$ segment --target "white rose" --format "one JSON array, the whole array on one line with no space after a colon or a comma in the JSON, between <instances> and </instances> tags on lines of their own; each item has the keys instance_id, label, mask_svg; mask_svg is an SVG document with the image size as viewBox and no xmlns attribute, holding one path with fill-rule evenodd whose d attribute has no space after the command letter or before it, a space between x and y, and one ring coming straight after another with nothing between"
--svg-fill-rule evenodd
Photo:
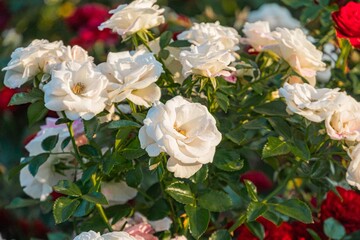
<instances>
[{"instance_id":1,"label":"white rose","mask_svg":"<svg viewBox=\"0 0 360 240\"><path fill-rule=\"evenodd\" d=\"M303 77L313 86L316 84L316 71L325 71L326 64L322 60L322 52L316 49L316 47L308 40L307 40L306 36L301 29L290 30L283 28L278 28L274 33L273 31L273 36L278 43L274 45L266 46L266 48L271 50L284 59L297 73Z\"/></svg>"},{"instance_id":2,"label":"white rose","mask_svg":"<svg viewBox=\"0 0 360 240\"><path fill-rule=\"evenodd\" d=\"M89 120L97 114L103 111L106 106L105 102L108 100L106 89L108 82L105 76L100 73L90 62L81 63L73 62L63 62L60 67L52 72L51 81L45 85L43 88L45 95L44 99L45 101L45 106L52 111L65 111L66 116L70 119L74 120L80 117L86 120Z\"/></svg>"},{"instance_id":3,"label":"white rose","mask_svg":"<svg viewBox=\"0 0 360 240\"><path fill-rule=\"evenodd\" d=\"M208 111L206 107L198 103L190 103L179 95L168 101L164 104L160 102L156 102L150 109L144 122L144 126L139 130L139 136L141 148L145 149L151 158L158 155L162 152L166 152L170 157L167 164L168 171L174 172L175 177L185 178L189 178L201 168L203 164L209 163L213 161L216 146L221 142L221 134L216 127L216 122L214 118Z\"/></svg>"},{"instance_id":4,"label":"white rose","mask_svg":"<svg viewBox=\"0 0 360 240\"><path fill-rule=\"evenodd\" d=\"M75 237L73 240L104 240L103 236L102 238L100 234L100 233L92 231L88 231L90 232L83 232Z\"/></svg>"},{"instance_id":5,"label":"white rose","mask_svg":"<svg viewBox=\"0 0 360 240\"><path fill-rule=\"evenodd\" d=\"M335 99L342 93L338 93L339 89L330 89L326 88L316 89L308 84L298 84L300 83L291 84L285 83L283 87L279 89L279 96L284 97L287 105L287 111L290 113L295 113L301 115L311 121L316 122L320 122L322 121L333 112L335 107L334 103Z\"/></svg>"},{"instance_id":6,"label":"white rose","mask_svg":"<svg viewBox=\"0 0 360 240\"><path fill-rule=\"evenodd\" d=\"M38 74L42 72L46 73L50 73L53 67L60 62L60 57L62 56L64 47L62 41L50 42L46 41L48 40L34 40L28 47L24 48L17 48L11 55L11 59L7 66L1 70L6 71L4 81L5 85L10 88L18 88L26 82L31 80Z\"/></svg>"},{"instance_id":7,"label":"white rose","mask_svg":"<svg viewBox=\"0 0 360 240\"><path fill-rule=\"evenodd\" d=\"M99 27L100 31L106 28L109 28L116 32L124 38L141 30L149 29L157 26L165 22L165 18L161 15L164 11L164 9L159 9L159 5L154 5L156 2L156 0L136 0L128 4L119 5L116 9L110 11L109 13L113 14L110 19L102 23Z\"/></svg>"},{"instance_id":8,"label":"white rose","mask_svg":"<svg viewBox=\"0 0 360 240\"><path fill-rule=\"evenodd\" d=\"M260 21L258 21L254 23L250 23L246 22L243 29L243 33L244 33L246 37L242 39L243 44L248 44L252 46L256 51L261 51L264 46L273 45L271 44L276 44L276 42L272 35L268 22Z\"/></svg>"},{"instance_id":9,"label":"white rose","mask_svg":"<svg viewBox=\"0 0 360 240\"><path fill-rule=\"evenodd\" d=\"M132 199L137 195L137 190L128 186L125 181L122 181L118 182L102 182L101 185L101 191L109 202L109 205L123 204Z\"/></svg>"},{"instance_id":10,"label":"white rose","mask_svg":"<svg viewBox=\"0 0 360 240\"><path fill-rule=\"evenodd\" d=\"M192 45L190 51L186 50L181 51L179 59L183 66L183 76L187 77L192 74L200 75L207 77L214 77L222 75L227 76L231 75L230 71L235 71L235 68L229 66L231 62L235 61L235 57L231 53L229 50L223 50L220 43L212 43L208 42L199 46Z\"/></svg>"},{"instance_id":11,"label":"white rose","mask_svg":"<svg viewBox=\"0 0 360 240\"><path fill-rule=\"evenodd\" d=\"M300 27L300 22L296 19L292 17L290 11L286 8L279 5L275 3L270 3L268 4L262 4L260 8L258 10L252 11L250 13L247 19L248 22L265 21L269 22L270 26L271 29L275 29L277 27L283 27L291 29L298 28Z\"/></svg>"},{"instance_id":12,"label":"white rose","mask_svg":"<svg viewBox=\"0 0 360 240\"><path fill-rule=\"evenodd\" d=\"M138 105L149 107L155 101L160 99L161 95L161 90L155 83L158 79L163 71L161 63L157 61L152 53L149 53L143 50L131 53L129 52L109 53L108 55L107 62L99 65L99 68L102 72L109 80L109 84L107 89L110 101L117 103L127 99Z\"/></svg>"},{"instance_id":13,"label":"white rose","mask_svg":"<svg viewBox=\"0 0 360 240\"><path fill-rule=\"evenodd\" d=\"M201 24L196 23L188 30L181 33L177 36L177 39L182 40L187 40L191 43L198 46L203 44L209 41L213 43L217 42L221 45L223 49L235 51L239 50L239 45L240 37L238 33L234 28L230 27L221 26L218 21L214 23L199 23Z\"/></svg>"},{"instance_id":14,"label":"white rose","mask_svg":"<svg viewBox=\"0 0 360 240\"><path fill-rule=\"evenodd\" d=\"M81 47L76 45L72 47L68 46L63 50L63 54L61 58L62 61L71 62L83 63L88 62L93 63L93 57L89 56L87 51Z\"/></svg>"},{"instance_id":15,"label":"white rose","mask_svg":"<svg viewBox=\"0 0 360 240\"><path fill-rule=\"evenodd\" d=\"M49 136L58 135L59 139L54 149L52 149L52 153L57 153L56 155L50 155L44 163L40 166L36 175L34 177L30 172L28 166L23 168L20 173L20 183L25 193L33 198L38 199L42 201L46 199L52 191L52 187L57 184L59 180L71 179L75 173L73 170L67 170L62 174L54 171L54 165L61 162L66 163L74 159L72 155L68 153L60 154L59 153L69 152L73 146L69 145L63 151L61 148L62 141L69 136L67 128L64 124L53 126L53 120L48 118L46 121L48 123L44 126L42 126L36 137L29 142L25 147L29 154L29 156L35 156L45 152L41 146L42 141Z\"/></svg>"},{"instance_id":16,"label":"white rose","mask_svg":"<svg viewBox=\"0 0 360 240\"><path fill-rule=\"evenodd\" d=\"M360 142L360 104L353 98L343 93L338 96L334 102L336 106L333 111L325 120L325 124L327 132L331 139L339 140L356 141Z\"/></svg>"},{"instance_id":17,"label":"white rose","mask_svg":"<svg viewBox=\"0 0 360 240\"><path fill-rule=\"evenodd\" d=\"M346 179L347 181L350 185L355 187L360 190L360 165L359 167L360 161L360 144L358 144L355 146L350 147L348 151L347 151L349 156L351 159L351 161L348 167L346 175Z\"/></svg>"},{"instance_id":18,"label":"white rose","mask_svg":"<svg viewBox=\"0 0 360 240\"><path fill-rule=\"evenodd\" d=\"M135 238L128 233L123 231L119 232L112 232L104 234L100 237L105 240L136 240L136 238Z\"/></svg>"}]
</instances>

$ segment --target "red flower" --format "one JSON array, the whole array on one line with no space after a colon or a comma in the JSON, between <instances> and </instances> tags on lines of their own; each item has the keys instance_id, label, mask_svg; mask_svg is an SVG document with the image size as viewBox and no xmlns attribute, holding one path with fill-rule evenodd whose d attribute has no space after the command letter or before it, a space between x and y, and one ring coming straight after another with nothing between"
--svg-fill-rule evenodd
<instances>
[{"instance_id":1,"label":"red flower","mask_svg":"<svg viewBox=\"0 0 360 240\"><path fill-rule=\"evenodd\" d=\"M17 91L13 89L10 89L6 87L4 87L0 89L0 112L7 111L5 110L13 111L15 110L15 106L8 106L9 103L12 97Z\"/></svg>"},{"instance_id":2,"label":"red flower","mask_svg":"<svg viewBox=\"0 0 360 240\"><path fill-rule=\"evenodd\" d=\"M110 18L109 10L106 6L99 4L93 3L91 4L86 4L76 9L72 15L66 19L66 22L70 28L78 33L78 36L70 40L70 45L78 45L83 47L87 49L91 48L97 41L103 42L108 45L115 44L118 40L118 35L113 33L108 28L102 31L98 30L98 26L103 22Z\"/></svg>"},{"instance_id":3,"label":"red flower","mask_svg":"<svg viewBox=\"0 0 360 240\"><path fill-rule=\"evenodd\" d=\"M273 186L273 184L269 177L263 173L264 172L254 170L250 170L241 175L240 178L241 181L244 181L245 179L250 181L256 186L258 191L261 192L265 192L270 190Z\"/></svg>"},{"instance_id":4,"label":"red flower","mask_svg":"<svg viewBox=\"0 0 360 240\"><path fill-rule=\"evenodd\" d=\"M345 5L340 7L339 11L333 12L332 17L336 25L335 27L338 38L347 38L355 48L360 48L360 3L350 1Z\"/></svg>"},{"instance_id":5,"label":"red flower","mask_svg":"<svg viewBox=\"0 0 360 240\"><path fill-rule=\"evenodd\" d=\"M360 194L354 191L350 190L346 190L338 186L337 189L343 199L343 202L334 192L328 192L326 199L323 202L321 206L321 221L324 222L328 218L332 217L340 222L345 228L348 234L358 230L360 230L360 204L359 206L360 198Z\"/></svg>"}]
</instances>

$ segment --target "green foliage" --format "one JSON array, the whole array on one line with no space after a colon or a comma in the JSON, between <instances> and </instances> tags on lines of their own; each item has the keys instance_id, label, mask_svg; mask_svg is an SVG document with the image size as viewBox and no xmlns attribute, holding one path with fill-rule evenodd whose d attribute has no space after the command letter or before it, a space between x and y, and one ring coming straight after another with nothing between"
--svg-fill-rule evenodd
<instances>
[{"instance_id":1,"label":"green foliage","mask_svg":"<svg viewBox=\"0 0 360 240\"><path fill-rule=\"evenodd\" d=\"M210 220L210 214L208 210L200 208L200 207L190 205L186 205L185 208L186 213L189 218L189 226L191 234L195 239L198 239L203 235L207 228Z\"/></svg>"},{"instance_id":2,"label":"green foliage","mask_svg":"<svg viewBox=\"0 0 360 240\"><path fill-rule=\"evenodd\" d=\"M70 199L66 197L59 197L55 202L53 206L53 213L56 224L58 224L64 222L70 218L73 215L77 208L80 204L80 200L74 199Z\"/></svg>"},{"instance_id":3,"label":"green foliage","mask_svg":"<svg viewBox=\"0 0 360 240\"><path fill-rule=\"evenodd\" d=\"M342 226L340 222L333 218L329 218L324 221L324 232L326 235L327 236L332 239L343 239L343 238L346 234L346 232L344 226Z\"/></svg>"},{"instance_id":4,"label":"green foliage","mask_svg":"<svg viewBox=\"0 0 360 240\"><path fill-rule=\"evenodd\" d=\"M49 151L53 150L58 142L59 136L60 135L51 135L53 136L49 136L42 141L41 146L44 151Z\"/></svg>"},{"instance_id":5,"label":"green foliage","mask_svg":"<svg viewBox=\"0 0 360 240\"><path fill-rule=\"evenodd\" d=\"M82 195L81 189L74 183L68 180L60 180L56 186L54 186L54 190L59 193L75 197L78 197Z\"/></svg>"},{"instance_id":6,"label":"green foliage","mask_svg":"<svg viewBox=\"0 0 360 240\"><path fill-rule=\"evenodd\" d=\"M180 203L185 204L193 204L195 200L195 198L189 186L185 183L181 181L177 181L168 185L165 190L170 196Z\"/></svg>"},{"instance_id":7,"label":"green foliage","mask_svg":"<svg viewBox=\"0 0 360 240\"><path fill-rule=\"evenodd\" d=\"M225 193L221 191L211 190L210 190L205 193L201 195L197 198L199 206L210 211L215 212L222 212L228 210L232 207L232 201L230 197ZM221 201L218 200L222 199L221 200Z\"/></svg>"},{"instance_id":8,"label":"green foliage","mask_svg":"<svg viewBox=\"0 0 360 240\"><path fill-rule=\"evenodd\" d=\"M280 213L293 218L304 223L312 223L313 221L311 212L308 206L303 202L297 199L291 199L277 204L271 204L275 207L273 208Z\"/></svg>"}]
</instances>

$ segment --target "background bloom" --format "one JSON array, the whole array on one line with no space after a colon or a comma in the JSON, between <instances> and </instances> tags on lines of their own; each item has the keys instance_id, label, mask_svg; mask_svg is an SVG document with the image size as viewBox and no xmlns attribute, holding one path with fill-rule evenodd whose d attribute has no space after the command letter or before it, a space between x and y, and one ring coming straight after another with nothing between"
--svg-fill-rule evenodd
<instances>
[{"instance_id":1,"label":"background bloom","mask_svg":"<svg viewBox=\"0 0 360 240\"><path fill-rule=\"evenodd\" d=\"M99 27L100 31L106 28L109 28L116 32L124 38L138 31L152 28L164 23L165 19L161 14L164 12L164 9L159 9L159 5L154 5L156 2L156 0L136 0L128 4L119 5L116 9L110 11L111 14L113 14L110 19L102 23Z\"/></svg>"},{"instance_id":2,"label":"background bloom","mask_svg":"<svg viewBox=\"0 0 360 240\"><path fill-rule=\"evenodd\" d=\"M345 5L340 7L339 11L333 12L332 17L335 23L336 33L339 38L347 38L355 48L360 48L360 17L359 19L360 11L360 2L350 1Z\"/></svg>"},{"instance_id":3,"label":"background bloom","mask_svg":"<svg viewBox=\"0 0 360 240\"><path fill-rule=\"evenodd\" d=\"M246 22L243 29L243 33L244 33L246 37L242 39L243 43L251 45L256 51L261 51L264 46L273 45L271 44L276 44L276 42L274 38L273 38L270 30L269 23L264 21L256 21L258 22L250 23Z\"/></svg>"},{"instance_id":4,"label":"background bloom","mask_svg":"<svg viewBox=\"0 0 360 240\"><path fill-rule=\"evenodd\" d=\"M144 126L140 129L139 136L141 147L147 151L150 156L157 156L161 152L165 152L170 155L167 165L168 170L174 173L175 177L188 178L194 174L200 169L202 165L213 161L216 146L221 142L221 134L216 127L216 122L214 118L208 111L206 107L198 103L191 103L180 96L178 96L168 101L166 104L158 102L150 109L144 122Z\"/></svg>"},{"instance_id":5,"label":"background bloom","mask_svg":"<svg viewBox=\"0 0 360 240\"><path fill-rule=\"evenodd\" d=\"M109 205L123 204L132 199L137 195L137 190L128 186L125 181L121 181L119 182L102 182L101 185L101 191L105 196L109 203Z\"/></svg>"}]
</instances>

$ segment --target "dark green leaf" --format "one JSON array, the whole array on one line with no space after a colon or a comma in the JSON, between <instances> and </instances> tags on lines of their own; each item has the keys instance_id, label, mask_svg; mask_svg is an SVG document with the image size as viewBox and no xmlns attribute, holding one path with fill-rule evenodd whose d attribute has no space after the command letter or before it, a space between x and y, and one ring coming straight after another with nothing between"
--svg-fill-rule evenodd
<instances>
[{"instance_id":1,"label":"dark green leaf","mask_svg":"<svg viewBox=\"0 0 360 240\"><path fill-rule=\"evenodd\" d=\"M60 180L57 185L54 186L54 190L57 192L67 195L77 197L82 195L80 188L74 183L68 180Z\"/></svg>"},{"instance_id":2,"label":"dark green leaf","mask_svg":"<svg viewBox=\"0 0 360 240\"><path fill-rule=\"evenodd\" d=\"M39 121L45 117L48 111L45 107L43 101L38 101L34 103L33 103L28 107L27 112L28 119L29 125L33 125L35 123Z\"/></svg>"},{"instance_id":3,"label":"dark green leaf","mask_svg":"<svg viewBox=\"0 0 360 240\"><path fill-rule=\"evenodd\" d=\"M265 236L265 231L263 225L255 221L251 222L246 223L246 225L251 232L257 237L261 240L263 240Z\"/></svg>"},{"instance_id":4,"label":"dark green leaf","mask_svg":"<svg viewBox=\"0 0 360 240\"><path fill-rule=\"evenodd\" d=\"M39 200L31 199L25 199L18 197L17 197L13 199L10 204L5 207L7 209L13 209L26 207L35 205L40 203Z\"/></svg>"},{"instance_id":5,"label":"dark green leaf","mask_svg":"<svg viewBox=\"0 0 360 240\"><path fill-rule=\"evenodd\" d=\"M63 150L67 147L71 140L71 139L70 135L69 137L67 137L62 141L61 145L61 149Z\"/></svg>"},{"instance_id":6,"label":"dark green leaf","mask_svg":"<svg viewBox=\"0 0 360 240\"><path fill-rule=\"evenodd\" d=\"M219 230L215 232L210 236L209 240L231 240L232 238L230 234L227 230L221 229L223 230Z\"/></svg>"},{"instance_id":7,"label":"dark green leaf","mask_svg":"<svg viewBox=\"0 0 360 240\"><path fill-rule=\"evenodd\" d=\"M83 145L79 147L79 152L83 155L90 158L93 157L98 157L99 155L99 154L96 148L91 145L85 144L87 145Z\"/></svg>"},{"instance_id":8,"label":"dark green leaf","mask_svg":"<svg viewBox=\"0 0 360 240\"><path fill-rule=\"evenodd\" d=\"M19 105L29 103L33 103L43 99L44 94L41 90L34 88L29 92L23 92L14 94L11 99L9 103L9 106L15 105Z\"/></svg>"},{"instance_id":9,"label":"dark green leaf","mask_svg":"<svg viewBox=\"0 0 360 240\"><path fill-rule=\"evenodd\" d=\"M345 228L344 227L340 222L335 219L331 217L332 218L327 218L324 222L324 232L326 235L327 236L332 239L342 239L346 234Z\"/></svg>"},{"instance_id":10,"label":"dark green leaf","mask_svg":"<svg viewBox=\"0 0 360 240\"><path fill-rule=\"evenodd\" d=\"M274 137L270 137L269 136L268 141L265 145L262 152L262 158L266 158L274 156L282 155L286 154L290 152L290 148L288 144L284 141L279 139L279 138Z\"/></svg>"},{"instance_id":11,"label":"dark green leaf","mask_svg":"<svg viewBox=\"0 0 360 240\"><path fill-rule=\"evenodd\" d=\"M279 117L270 117L272 118L267 118L270 124L277 133L281 136L286 139L291 139L292 135L291 133L291 129L289 125L283 118Z\"/></svg>"},{"instance_id":12,"label":"dark green leaf","mask_svg":"<svg viewBox=\"0 0 360 240\"><path fill-rule=\"evenodd\" d=\"M69 240L71 239L70 236L64 233L60 232L54 232L52 233L48 233L47 236L48 240Z\"/></svg>"},{"instance_id":13,"label":"dark green leaf","mask_svg":"<svg viewBox=\"0 0 360 240\"><path fill-rule=\"evenodd\" d=\"M126 175L126 181L127 185L134 188L138 188L142 181L143 177L143 174L140 165L138 165L135 169L128 171Z\"/></svg>"},{"instance_id":14,"label":"dark green leaf","mask_svg":"<svg viewBox=\"0 0 360 240\"><path fill-rule=\"evenodd\" d=\"M42 141L41 146L44 151L50 151L55 148L56 145L59 139L59 135L52 135L47 137Z\"/></svg>"},{"instance_id":15,"label":"dark green leaf","mask_svg":"<svg viewBox=\"0 0 360 240\"><path fill-rule=\"evenodd\" d=\"M214 212L220 212L225 211L231 208L232 206L232 201L229 195L224 192L213 190L209 190L204 194L199 196L198 199L199 206ZM218 200L222 199L221 200L221 201Z\"/></svg>"},{"instance_id":16,"label":"dark green leaf","mask_svg":"<svg viewBox=\"0 0 360 240\"><path fill-rule=\"evenodd\" d=\"M226 95L218 91L217 93L216 91L216 99L218 104L222 110L226 113L230 104L229 99Z\"/></svg>"},{"instance_id":17,"label":"dark green leaf","mask_svg":"<svg viewBox=\"0 0 360 240\"><path fill-rule=\"evenodd\" d=\"M280 116L285 117L289 116L287 112L286 111L286 105L284 102L280 101L275 101L267 103L257 106L252 110L258 113L270 116Z\"/></svg>"},{"instance_id":18,"label":"dark green leaf","mask_svg":"<svg viewBox=\"0 0 360 240\"><path fill-rule=\"evenodd\" d=\"M311 156L310 151L306 143L302 141L296 141L295 139L294 143L295 144L290 147L291 152L297 157L298 157L302 160L306 160L310 159Z\"/></svg>"},{"instance_id":19,"label":"dark green leaf","mask_svg":"<svg viewBox=\"0 0 360 240\"><path fill-rule=\"evenodd\" d=\"M160 48L162 49L166 47L167 45L168 47L168 45L172 39L172 33L170 31L166 31L162 33L160 37Z\"/></svg>"},{"instance_id":20,"label":"dark green leaf","mask_svg":"<svg viewBox=\"0 0 360 240\"><path fill-rule=\"evenodd\" d=\"M239 154L233 151L229 151L225 149L218 149L215 154L214 158L214 162L213 162L216 167L224 171L228 171L232 172L233 171L237 171L242 169L245 162L241 159Z\"/></svg>"},{"instance_id":21,"label":"dark green leaf","mask_svg":"<svg viewBox=\"0 0 360 240\"><path fill-rule=\"evenodd\" d=\"M252 222L250 221L255 221L258 217L262 216L267 210L267 206L263 203L259 202L250 202L250 203L247 209L247 221Z\"/></svg>"},{"instance_id":22,"label":"dark green leaf","mask_svg":"<svg viewBox=\"0 0 360 240\"><path fill-rule=\"evenodd\" d=\"M293 218L304 223L312 223L313 221L311 212L308 206L303 202L297 199L291 199L284 202L276 204L274 204L275 208L275 210L279 212L280 213Z\"/></svg>"},{"instance_id":23,"label":"dark green leaf","mask_svg":"<svg viewBox=\"0 0 360 240\"><path fill-rule=\"evenodd\" d=\"M278 214L273 212L269 210L265 212L262 216L273 223L278 226L282 223L282 220Z\"/></svg>"},{"instance_id":24,"label":"dark green leaf","mask_svg":"<svg viewBox=\"0 0 360 240\"><path fill-rule=\"evenodd\" d=\"M48 159L49 155L49 153L43 153L33 157L32 158L29 164L29 170L33 177L34 176L36 175L38 171L40 166Z\"/></svg>"},{"instance_id":25,"label":"dark green leaf","mask_svg":"<svg viewBox=\"0 0 360 240\"><path fill-rule=\"evenodd\" d=\"M189 218L189 222L190 232L192 236L196 239L199 239L205 232L208 226L210 219L210 214L208 210L200 208L196 206L186 205L185 208L186 213Z\"/></svg>"},{"instance_id":26,"label":"dark green leaf","mask_svg":"<svg viewBox=\"0 0 360 240\"><path fill-rule=\"evenodd\" d=\"M195 199L193 193L192 193L190 188L188 185L181 181L176 181L167 186L165 190L169 195L177 201L184 204L190 204L194 203Z\"/></svg>"},{"instance_id":27,"label":"dark green leaf","mask_svg":"<svg viewBox=\"0 0 360 240\"><path fill-rule=\"evenodd\" d=\"M13 179L15 176L18 177L20 172L22 168L26 167L32 159L34 157L26 157L28 158L23 158L20 164L10 169L9 174L8 172L8 177L9 179Z\"/></svg>"},{"instance_id":28,"label":"dark green leaf","mask_svg":"<svg viewBox=\"0 0 360 240\"><path fill-rule=\"evenodd\" d=\"M141 126L141 125L135 122L127 120L117 120L119 121L114 121L109 124L108 127L108 128L112 129L125 128L140 128Z\"/></svg>"},{"instance_id":29,"label":"dark green leaf","mask_svg":"<svg viewBox=\"0 0 360 240\"><path fill-rule=\"evenodd\" d=\"M79 205L80 205L80 201L76 199L70 199L66 197L59 197L55 202L53 208L53 214L55 219L55 223L58 224L64 222L70 218L74 213Z\"/></svg>"},{"instance_id":30,"label":"dark green leaf","mask_svg":"<svg viewBox=\"0 0 360 240\"><path fill-rule=\"evenodd\" d=\"M85 134L88 139L91 140L95 135L97 131L99 123L97 117L93 117L93 118L89 120L83 121L84 125Z\"/></svg>"},{"instance_id":31,"label":"dark green leaf","mask_svg":"<svg viewBox=\"0 0 360 240\"><path fill-rule=\"evenodd\" d=\"M240 128L236 128L238 129L234 129L224 135L228 138L228 139L235 143L239 145L241 145L246 142L247 139L246 136L244 129Z\"/></svg>"},{"instance_id":32,"label":"dark green leaf","mask_svg":"<svg viewBox=\"0 0 360 240\"><path fill-rule=\"evenodd\" d=\"M169 205L168 204L166 200L162 198L158 199L149 210L147 216L150 221L154 221L162 219L168 216L170 211Z\"/></svg>"},{"instance_id":33,"label":"dark green leaf","mask_svg":"<svg viewBox=\"0 0 360 240\"><path fill-rule=\"evenodd\" d=\"M106 205L108 205L108 202L105 196L100 192L92 192L85 195L82 195L82 198L87 201L97 204Z\"/></svg>"},{"instance_id":34,"label":"dark green leaf","mask_svg":"<svg viewBox=\"0 0 360 240\"><path fill-rule=\"evenodd\" d=\"M307 231L311 236L313 240L321 240L321 239L317 233L313 230L309 228L306 229Z\"/></svg>"},{"instance_id":35,"label":"dark green leaf","mask_svg":"<svg viewBox=\"0 0 360 240\"><path fill-rule=\"evenodd\" d=\"M133 160L141 157L146 154L146 151L140 148L134 149L128 148L124 148L121 153L122 153L122 154L125 158L129 160Z\"/></svg>"},{"instance_id":36,"label":"dark green leaf","mask_svg":"<svg viewBox=\"0 0 360 240\"><path fill-rule=\"evenodd\" d=\"M81 200L81 202L80 204L73 215L75 217L83 217L88 215L94 209L95 205L94 203L89 202L85 200Z\"/></svg>"},{"instance_id":37,"label":"dark green leaf","mask_svg":"<svg viewBox=\"0 0 360 240\"><path fill-rule=\"evenodd\" d=\"M185 40L179 40L172 42L168 45L171 47L174 47L178 48L183 47L187 47L191 46L191 43L189 41Z\"/></svg>"},{"instance_id":38,"label":"dark green leaf","mask_svg":"<svg viewBox=\"0 0 360 240\"><path fill-rule=\"evenodd\" d=\"M195 173L190 179L192 182L197 183L201 183L205 181L208 177L208 169L209 171L208 165L203 165L200 169L200 170Z\"/></svg>"},{"instance_id":39,"label":"dark green leaf","mask_svg":"<svg viewBox=\"0 0 360 240\"><path fill-rule=\"evenodd\" d=\"M170 53L169 51L165 49L161 49L159 53L158 52L159 57L165 60L169 57Z\"/></svg>"}]
</instances>

